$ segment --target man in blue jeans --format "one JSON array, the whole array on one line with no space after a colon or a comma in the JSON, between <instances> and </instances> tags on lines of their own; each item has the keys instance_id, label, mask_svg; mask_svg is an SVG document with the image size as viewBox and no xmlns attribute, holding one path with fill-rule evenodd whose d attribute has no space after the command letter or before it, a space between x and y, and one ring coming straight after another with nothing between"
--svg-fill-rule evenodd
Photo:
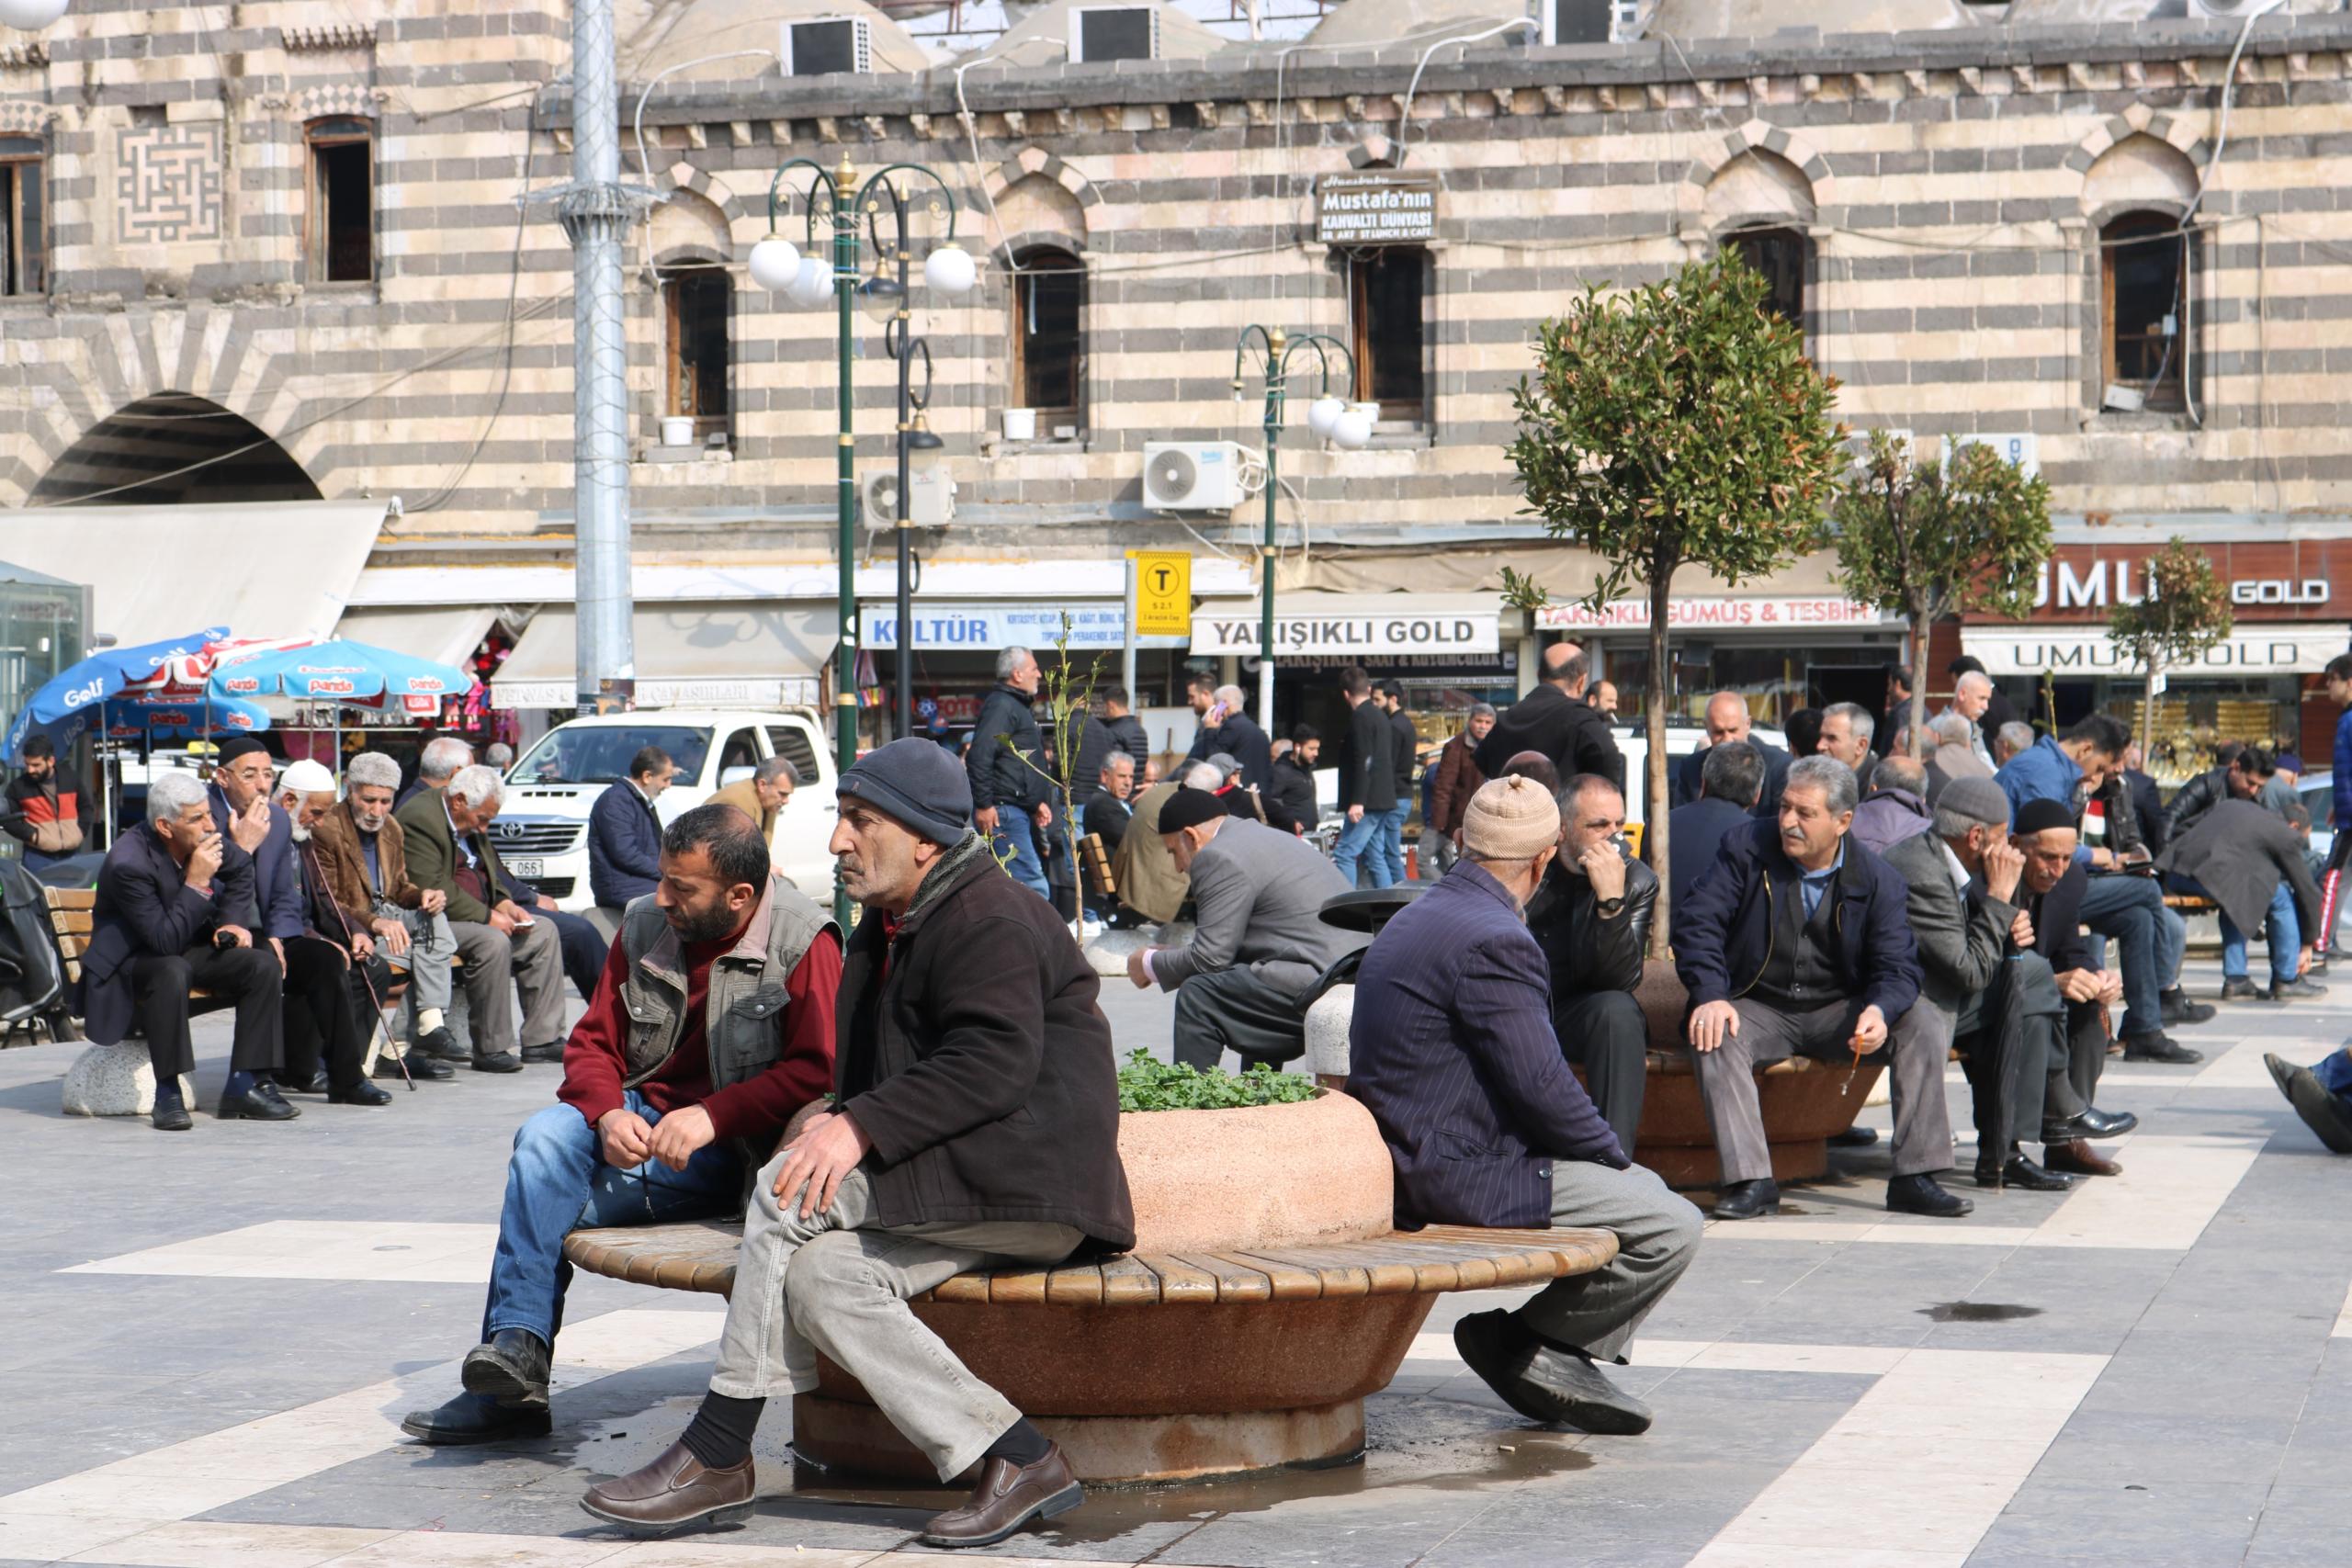
<instances>
[{"instance_id":1,"label":"man in blue jeans","mask_svg":"<svg viewBox=\"0 0 2352 1568\"><path fill-rule=\"evenodd\" d=\"M1402 831L1414 805L1414 780L1419 741L1418 730L1404 707L1404 689L1393 677L1381 682L1376 701L1385 711L1391 729L1396 803L1384 815L1378 840L1380 850L1387 863L1392 886L1408 880Z\"/></svg>"},{"instance_id":2,"label":"man in blue jeans","mask_svg":"<svg viewBox=\"0 0 2352 1568\"><path fill-rule=\"evenodd\" d=\"M2219 906L2225 999L2251 998L2259 995L2248 973L2247 936L2258 925L2267 929L2270 960L2269 999L2274 1002L2324 995L2326 988L2304 976L2312 954L2306 934L2319 930L2321 895L2305 861L2301 840L2284 819L2250 799L2226 799L2204 811L2182 837L2167 846L2160 863L2176 890L2209 897Z\"/></svg>"},{"instance_id":3,"label":"man in blue jeans","mask_svg":"<svg viewBox=\"0 0 2352 1568\"><path fill-rule=\"evenodd\" d=\"M2352 1154L2352 1049L2340 1048L2312 1067L2298 1066L2275 1054L2265 1054L2266 1066L2301 1121L2317 1135L2327 1149L2336 1154Z\"/></svg>"},{"instance_id":4,"label":"man in blue jeans","mask_svg":"<svg viewBox=\"0 0 2352 1568\"><path fill-rule=\"evenodd\" d=\"M1016 645L1001 650L996 664L997 684L981 702L965 763L975 804L974 825L991 839L994 853L1015 879L1043 897L1052 897L1043 858L1053 817L1042 733L1033 711L1042 672L1030 650Z\"/></svg>"},{"instance_id":5,"label":"man in blue jeans","mask_svg":"<svg viewBox=\"0 0 2352 1568\"><path fill-rule=\"evenodd\" d=\"M771 871L766 843L751 818L731 806L710 803L684 813L663 835L656 891L629 904L589 1009L569 1038L559 1102L532 1115L514 1138L480 1343L462 1362L463 1393L436 1408L409 1413L402 1429L432 1445L472 1444L548 1433L548 1364L571 1272L561 1247L573 1228L642 1224L742 1213L750 1179L799 1114L820 1104L831 1085L836 994L841 976L841 936L821 910Z\"/></svg>"},{"instance_id":6,"label":"man in blue jeans","mask_svg":"<svg viewBox=\"0 0 2352 1568\"><path fill-rule=\"evenodd\" d=\"M1362 668L1349 665L1340 674L1341 695L1351 710L1339 758L1339 802L1348 821L1334 847L1333 863L1351 888L1357 885L1359 863L1370 848L1370 879L1374 887L1386 887L1396 881L1378 840L1385 817L1398 807L1395 763L1395 735L1383 705L1374 697L1371 680Z\"/></svg>"}]
</instances>

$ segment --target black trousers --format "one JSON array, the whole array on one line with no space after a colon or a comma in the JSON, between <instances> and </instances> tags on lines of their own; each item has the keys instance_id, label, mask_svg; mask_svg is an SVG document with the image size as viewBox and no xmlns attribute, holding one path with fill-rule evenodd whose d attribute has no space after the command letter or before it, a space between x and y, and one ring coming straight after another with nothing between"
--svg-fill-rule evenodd
<instances>
[{"instance_id":1,"label":"black trousers","mask_svg":"<svg viewBox=\"0 0 2352 1568\"><path fill-rule=\"evenodd\" d=\"M305 1083L317 1073L323 1057L331 1089L346 1090L361 1081L366 1035L353 999L353 972L343 948L319 938L299 937L284 941L287 964L284 980L284 1062L287 1077L296 1084Z\"/></svg>"},{"instance_id":2,"label":"black trousers","mask_svg":"<svg viewBox=\"0 0 2352 1568\"><path fill-rule=\"evenodd\" d=\"M594 990L608 956L609 943L594 922L583 915L534 909L534 919L550 920L559 936L560 960L566 976L584 1000L593 1000Z\"/></svg>"},{"instance_id":3,"label":"black trousers","mask_svg":"<svg viewBox=\"0 0 2352 1568\"><path fill-rule=\"evenodd\" d=\"M193 1070L194 1059L189 1030L192 988L199 987L235 1009L235 1020L231 1063L232 1070L265 1071L279 1068L283 1059L280 999L281 977L277 957L267 946L218 950L205 944L177 954L138 957L130 964L137 1016L160 1085Z\"/></svg>"},{"instance_id":4,"label":"black trousers","mask_svg":"<svg viewBox=\"0 0 2352 1568\"><path fill-rule=\"evenodd\" d=\"M1201 1070L1218 1065L1228 1048L1239 1057L1244 1070L1261 1061L1278 1067L1305 1054L1304 1009L1298 994L1265 981L1248 967L1238 967L1190 976L1177 988L1173 1025L1173 1060Z\"/></svg>"},{"instance_id":5,"label":"black trousers","mask_svg":"<svg viewBox=\"0 0 2352 1568\"><path fill-rule=\"evenodd\" d=\"M1634 1145L1643 1106L1646 1077L1647 1023L1640 1006L1634 995L1622 990L1562 994L1554 1000L1554 1021L1566 1061L1583 1069L1588 1092L1629 1158L1635 1157Z\"/></svg>"}]
</instances>

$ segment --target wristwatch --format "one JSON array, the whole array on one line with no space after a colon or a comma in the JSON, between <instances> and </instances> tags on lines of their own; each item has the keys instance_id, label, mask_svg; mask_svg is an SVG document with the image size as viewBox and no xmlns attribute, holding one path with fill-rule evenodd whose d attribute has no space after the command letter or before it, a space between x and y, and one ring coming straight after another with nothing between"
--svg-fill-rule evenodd
<instances>
[{"instance_id":1,"label":"wristwatch","mask_svg":"<svg viewBox=\"0 0 2352 1568\"><path fill-rule=\"evenodd\" d=\"M1626 900L1623 895L1614 897L1599 900L1597 906L1599 914L1602 919L1612 918L1623 909Z\"/></svg>"}]
</instances>

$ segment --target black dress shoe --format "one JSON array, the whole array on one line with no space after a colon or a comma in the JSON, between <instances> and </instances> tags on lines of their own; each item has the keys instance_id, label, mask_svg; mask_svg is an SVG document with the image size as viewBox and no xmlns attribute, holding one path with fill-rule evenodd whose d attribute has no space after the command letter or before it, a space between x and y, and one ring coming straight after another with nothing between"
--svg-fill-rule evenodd
<instances>
[{"instance_id":1,"label":"black dress shoe","mask_svg":"<svg viewBox=\"0 0 2352 1568\"><path fill-rule=\"evenodd\" d=\"M2274 1053L2266 1053L2264 1059L2265 1065L2283 1096L2291 1099L2293 1077L2299 1066Z\"/></svg>"},{"instance_id":2,"label":"black dress shoe","mask_svg":"<svg viewBox=\"0 0 2352 1568\"><path fill-rule=\"evenodd\" d=\"M256 1077L255 1092L277 1105L285 1109L289 1115L299 1114L299 1111L287 1100L279 1085L273 1078Z\"/></svg>"},{"instance_id":3,"label":"black dress shoe","mask_svg":"<svg viewBox=\"0 0 2352 1568\"><path fill-rule=\"evenodd\" d=\"M1973 1201L1951 1193L1925 1173L1892 1178L1887 1188L1885 1207L1891 1212L1941 1218L1959 1218L1973 1212Z\"/></svg>"},{"instance_id":4,"label":"black dress shoe","mask_svg":"<svg viewBox=\"0 0 2352 1568\"><path fill-rule=\"evenodd\" d=\"M323 1094L328 1093L331 1086L327 1074L323 1070L320 1070L299 1081L289 1077L278 1086L281 1089L311 1094Z\"/></svg>"},{"instance_id":5,"label":"black dress shoe","mask_svg":"<svg viewBox=\"0 0 2352 1568\"><path fill-rule=\"evenodd\" d=\"M1455 1324L1453 1337L1463 1361L1519 1415L1544 1423L1562 1423L1600 1435L1634 1435L1647 1429L1653 1417L1645 1404L1619 1389L1578 1353L1546 1344L1524 1327L1510 1311L1499 1309L1465 1316Z\"/></svg>"},{"instance_id":6,"label":"black dress shoe","mask_svg":"<svg viewBox=\"0 0 2352 1568\"><path fill-rule=\"evenodd\" d=\"M1878 1143L1880 1135L1876 1128L1855 1125L1829 1136L1826 1141L1827 1146L1834 1148L1856 1148L1872 1146Z\"/></svg>"},{"instance_id":7,"label":"black dress shoe","mask_svg":"<svg viewBox=\"0 0 2352 1568\"><path fill-rule=\"evenodd\" d=\"M460 1393L437 1408L412 1411L401 1422L403 1431L433 1446L459 1446L548 1436L551 1430L551 1415L546 1407L506 1407L473 1393Z\"/></svg>"},{"instance_id":8,"label":"black dress shoe","mask_svg":"<svg viewBox=\"0 0 2352 1568\"><path fill-rule=\"evenodd\" d=\"M2314 982L2305 976L2299 976L2290 981L2281 982L2274 977L2269 986L2268 998L2272 1002L2280 1002L2300 998L2309 998L2327 995L2328 987Z\"/></svg>"},{"instance_id":9,"label":"black dress shoe","mask_svg":"<svg viewBox=\"0 0 2352 1568\"><path fill-rule=\"evenodd\" d=\"M2258 993L2249 976L2225 977L2220 995L2222 1001L2256 999ZM2167 1008L2163 1021L2168 1024L2179 1022Z\"/></svg>"},{"instance_id":10,"label":"black dress shoe","mask_svg":"<svg viewBox=\"0 0 2352 1568\"><path fill-rule=\"evenodd\" d=\"M2124 1037L2124 1059L2128 1062L2153 1062L2172 1065L2189 1065L2203 1061L2203 1053L2181 1045L2161 1032Z\"/></svg>"},{"instance_id":11,"label":"black dress shoe","mask_svg":"<svg viewBox=\"0 0 2352 1568\"><path fill-rule=\"evenodd\" d=\"M525 1329L503 1329L465 1356L460 1374L466 1391L508 1406L544 1408L548 1404L549 1349L547 1344Z\"/></svg>"},{"instance_id":12,"label":"black dress shoe","mask_svg":"<svg viewBox=\"0 0 2352 1568\"><path fill-rule=\"evenodd\" d=\"M281 1097L264 1093L264 1086L256 1084L254 1088L234 1097L224 1095L215 1111L218 1120L242 1119L279 1122L294 1119L300 1112Z\"/></svg>"},{"instance_id":13,"label":"black dress shoe","mask_svg":"<svg viewBox=\"0 0 2352 1568\"><path fill-rule=\"evenodd\" d=\"M191 1130L193 1123L190 1114L182 1102L166 1104L159 1103L153 1109L151 1115L152 1123L155 1130L172 1132Z\"/></svg>"},{"instance_id":14,"label":"black dress shoe","mask_svg":"<svg viewBox=\"0 0 2352 1568\"><path fill-rule=\"evenodd\" d=\"M447 1062L464 1063L470 1059L470 1049L458 1044L450 1029L445 1024L426 1032L413 1042L413 1051Z\"/></svg>"},{"instance_id":15,"label":"black dress shoe","mask_svg":"<svg viewBox=\"0 0 2352 1568\"><path fill-rule=\"evenodd\" d=\"M2216 1016L2217 1010L2211 1005L2191 1001L2181 987L2176 987L2160 994L2161 1021L2165 1024L2193 1024L2207 1021Z\"/></svg>"},{"instance_id":16,"label":"black dress shoe","mask_svg":"<svg viewBox=\"0 0 2352 1568\"><path fill-rule=\"evenodd\" d=\"M390 1093L362 1079L346 1089L326 1090L327 1103L373 1107L390 1105L393 1098Z\"/></svg>"},{"instance_id":17,"label":"black dress shoe","mask_svg":"<svg viewBox=\"0 0 2352 1568\"><path fill-rule=\"evenodd\" d=\"M521 1060L526 1063L559 1063L562 1062L565 1046L560 1043L524 1046L521 1052Z\"/></svg>"},{"instance_id":18,"label":"black dress shoe","mask_svg":"<svg viewBox=\"0 0 2352 1568\"><path fill-rule=\"evenodd\" d=\"M2065 1175L2056 1174L2019 1154L2012 1154L2000 1171L1999 1186L2030 1191L2063 1191L2071 1190L2075 1183L2073 1179Z\"/></svg>"},{"instance_id":19,"label":"black dress shoe","mask_svg":"<svg viewBox=\"0 0 2352 1568\"><path fill-rule=\"evenodd\" d=\"M469 1060L474 1071L499 1074L521 1072L524 1064L514 1053L503 1051L493 1053L476 1051Z\"/></svg>"},{"instance_id":20,"label":"black dress shoe","mask_svg":"<svg viewBox=\"0 0 2352 1568\"><path fill-rule=\"evenodd\" d=\"M1770 1178L1733 1183L1724 1187L1711 1213L1712 1217L1724 1220L1744 1220L1780 1212L1781 1196L1775 1181Z\"/></svg>"},{"instance_id":21,"label":"black dress shoe","mask_svg":"<svg viewBox=\"0 0 2352 1568\"><path fill-rule=\"evenodd\" d=\"M2116 1137L2133 1131L2138 1125L2136 1114L2132 1112L2108 1112L2091 1105L2074 1117L2055 1122L2043 1122L2041 1141L2047 1145L2084 1139L2096 1140Z\"/></svg>"},{"instance_id":22,"label":"black dress shoe","mask_svg":"<svg viewBox=\"0 0 2352 1568\"><path fill-rule=\"evenodd\" d=\"M2309 1068L2294 1067L2291 1072L2287 1095L2298 1116L2332 1153L2352 1155L2352 1112L2347 1112L2342 1099L2329 1090Z\"/></svg>"}]
</instances>

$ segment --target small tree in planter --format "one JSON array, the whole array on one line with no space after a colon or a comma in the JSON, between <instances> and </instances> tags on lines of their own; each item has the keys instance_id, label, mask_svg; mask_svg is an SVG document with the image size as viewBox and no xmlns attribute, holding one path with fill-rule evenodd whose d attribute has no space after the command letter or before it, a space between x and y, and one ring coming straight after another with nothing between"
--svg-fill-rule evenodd
<instances>
[{"instance_id":1,"label":"small tree in planter","mask_svg":"<svg viewBox=\"0 0 2352 1568\"><path fill-rule=\"evenodd\" d=\"M1692 563L1733 583L1782 569L1815 544L1839 466L1842 431L1829 417L1837 384L1806 360L1801 330L1767 309L1765 281L1730 249L1637 289L1605 296L1594 288L1539 329L1537 373L1515 390L1519 434L1509 450L1532 513L1555 535L1592 550L1605 569L1583 602L1597 610L1639 582L1650 600L1645 852L1654 868L1668 865L1666 767L1669 603L1676 569ZM1506 598L1523 607L1539 607L1549 596L1538 583L1506 570ZM1659 911L1652 925L1652 955L1663 957L1669 926L1662 874Z\"/></svg>"},{"instance_id":2,"label":"small tree in planter","mask_svg":"<svg viewBox=\"0 0 2352 1568\"><path fill-rule=\"evenodd\" d=\"M1042 728L1051 738L1051 758L1022 752L1006 736L998 737L1012 753L1051 785L1065 839L1077 909L1071 927L1074 938L1083 931L1084 884L1079 848L1075 807L1077 754L1091 708L1094 690L1103 660L1098 653L1081 671L1074 671L1069 653L1073 622L1065 610L1054 645L1059 656L1054 668L1044 672L1038 697L1047 705L1048 716ZM1041 842L1040 863L1048 863Z\"/></svg>"},{"instance_id":3,"label":"small tree in planter","mask_svg":"<svg viewBox=\"0 0 2352 1568\"><path fill-rule=\"evenodd\" d=\"M2176 536L2144 564L2144 595L2139 603L2117 604L2110 613L2110 639L2144 672L2145 691L2138 731L2144 764L2153 750L2154 719L2161 678L2166 668L2189 661L2230 637L2234 622L2228 593L2207 554Z\"/></svg>"},{"instance_id":4,"label":"small tree in planter","mask_svg":"<svg viewBox=\"0 0 2352 1568\"><path fill-rule=\"evenodd\" d=\"M1915 670L1909 716L1910 756L1921 756L1927 688L1925 666L1932 624L1948 615L1976 610L2016 620L2031 610L2035 570L2049 558L2051 545L2047 484L2005 459L1984 442L1960 445L1942 465L1917 463L1905 440L1874 429L1859 476L1839 497L1833 511L1841 585L1855 601L1904 616L1909 625Z\"/></svg>"}]
</instances>

